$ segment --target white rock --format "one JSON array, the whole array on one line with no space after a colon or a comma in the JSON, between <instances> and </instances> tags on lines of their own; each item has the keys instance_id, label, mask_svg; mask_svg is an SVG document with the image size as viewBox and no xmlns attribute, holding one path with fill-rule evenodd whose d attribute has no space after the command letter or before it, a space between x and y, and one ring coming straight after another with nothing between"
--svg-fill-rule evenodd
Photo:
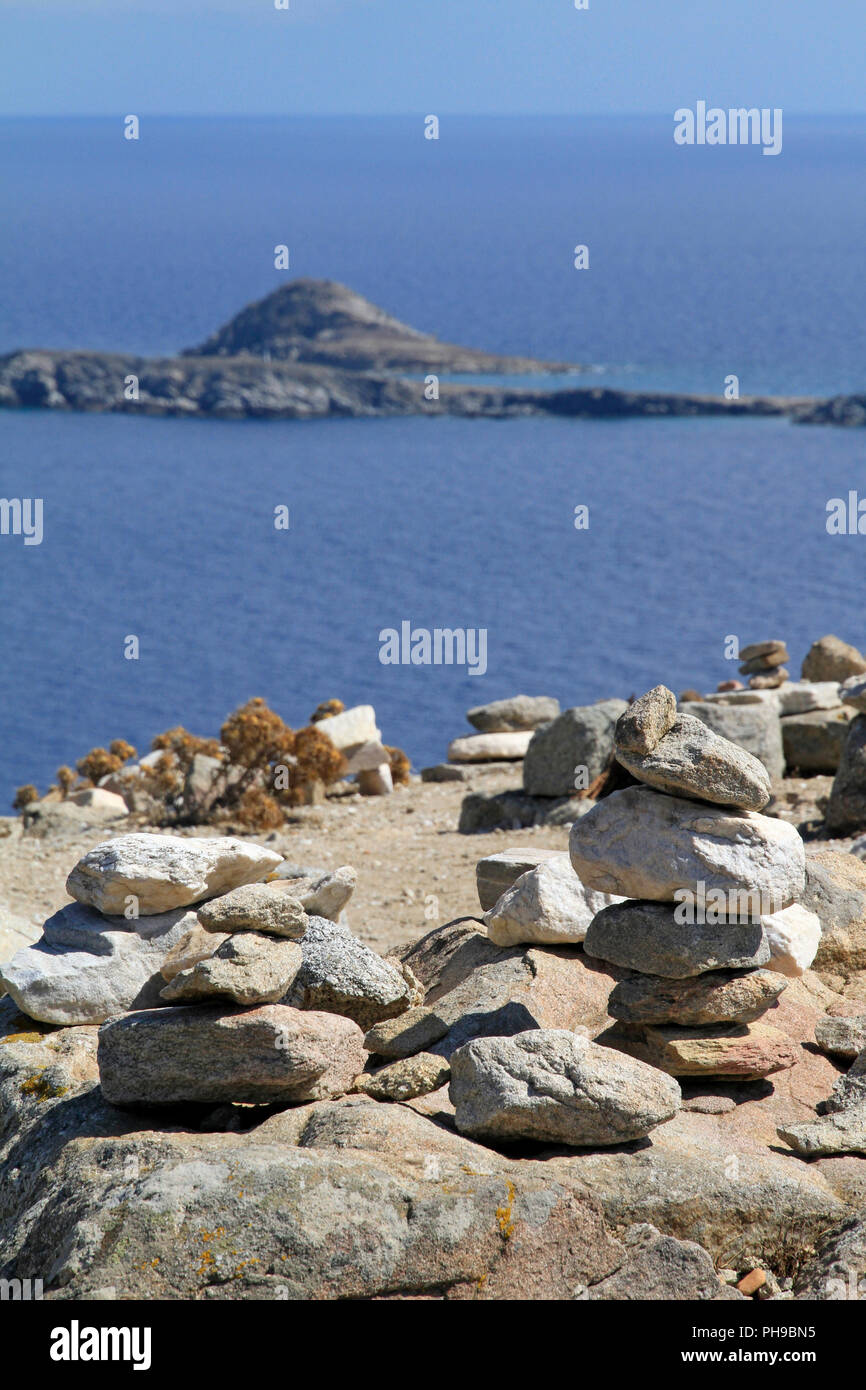
<instances>
[{"instance_id":1,"label":"white rock","mask_svg":"<svg viewBox=\"0 0 866 1390\"><path fill-rule=\"evenodd\" d=\"M371 740L360 745L348 756L345 771L346 776L353 775L364 771L376 769L383 765L389 765L389 756L383 744L378 740Z\"/></svg>"},{"instance_id":2,"label":"white rock","mask_svg":"<svg viewBox=\"0 0 866 1390\"><path fill-rule=\"evenodd\" d=\"M515 732L482 734L462 736L450 742L448 750L448 761L454 763L519 760L523 758L533 736L534 730Z\"/></svg>"},{"instance_id":3,"label":"white rock","mask_svg":"<svg viewBox=\"0 0 866 1390\"><path fill-rule=\"evenodd\" d=\"M281 862L281 855L255 844L234 837L192 838L143 833L126 835L98 845L81 858L67 879L66 888L72 897L108 915L123 916L130 898L136 899L139 914L143 916L161 913L225 893L244 884L261 881Z\"/></svg>"},{"instance_id":4,"label":"white rock","mask_svg":"<svg viewBox=\"0 0 866 1390\"><path fill-rule=\"evenodd\" d=\"M842 703L855 709L859 712L866 712L866 675L853 675L845 680L839 687L839 692Z\"/></svg>"},{"instance_id":5,"label":"white rock","mask_svg":"<svg viewBox=\"0 0 866 1390\"><path fill-rule=\"evenodd\" d=\"M196 923L195 913L179 910L131 921L119 917L110 922L91 908L72 903L47 920L41 941L20 951L0 969L0 981L23 1012L40 1021L62 1025L99 1024L110 1016L133 1009L158 1006L159 992L165 983L159 969L168 953Z\"/></svg>"},{"instance_id":6,"label":"white rock","mask_svg":"<svg viewBox=\"0 0 866 1390\"><path fill-rule=\"evenodd\" d=\"M106 814L113 812L118 818L125 817L129 812L124 798L118 794L101 787L92 787L73 792L65 799L73 805L90 809L95 809Z\"/></svg>"},{"instance_id":7,"label":"white rock","mask_svg":"<svg viewBox=\"0 0 866 1390\"><path fill-rule=\"evenodd\" d=\"M785 976L793 977L802 975L810 966L815 958L822 935L819 917L814 913L800 904L794 904L783 910L762 916L761 920L771 952L771 958L767 968Z\"/></svg>"},{"instance_id":8,"label":"white rock","mask_svg":"<svg viewBox=\"0 0 866 1390\"><path fill-rule=\"evenodd\" d=\"M487 911L494 907L505 891L513 885L517 879L545 860L556 857L571 866L567 853L550 849L540 849L519 847L506 850L479 860L476 865L476 884L481 908Z\"/></svg>"},{"instance_id":9,"label":"white rock","mask_svg":"<svg viewBox=\"0 0 866 1390\"><path fill-rule=\"evenodd\" d=\"M362 795L390 795L394 790L390 764L386 763L376 768L365 770L358 774L358 786Z\"/></svg>"},{"instance_id":10,"label":"white rock","mask_svg":"<svg viewBox=\"0 0 866 1390\"><path fill-rule=\"evenodd\" d=\"M631 898L673 902L677 890L697 891L700 882L707 891L762 893L762 901L778 911L796 901L805 887L805 847L794 825L755 812L730 810L660 793L643 786L626 788L598 801L592 810L573 824L570 834L570 854L573 867L586 887Z\"/></svg>"},{"instance_id":11,"label":"white rock","mask_svg":"<svg viewBox=\"0 0 866 1390\"><path fill-rule=\"evenodd\" d=\"M344 751L365 743L375 741L381 742L381 733L376 724L375 709L369 705L360 705L346 710L335 716L319 721L315 727L321 732L327 734L338 749Z\"/></svg>"},{"instance_id":12,"label":"white rock","mask_svg":"<svg viewBox=\"0 0 866 1390\"><path fill-rule=\"evenodd\" d=\"M19 950L35 942L42 935L42 928L26 918L11 913L4 909L0 914L0 962L8 960Z\"/></svg>"},{"instance_id":13,"label":"white rock","mask_svg":"<svg viewBox=\"0 0 866 1390\"><path fill-rule=\"evenodd\" d=\"M735 691L713 692L706 694L703 698L703 702L727 705L766 705L774 708L778 707L779 690L755 690L745 689ZM680 705L681 712L688 713L689 702Z\"/></svg>"},{"instance_id":14,"label":"white rock","mask_svg":"<svg viewBox=\"0 0 866 1390\"><path fill-rule=\"evenodd\" d=\"M518 878L484 917L489 939L499 946L533 943L572 945L582 943L593 917L604 908L623 899L585 888L572 868L566 854L547 860Z\"/></svg>"},{"instance_id":15,"label":"white rock","mask_svg":"<svg viewBox=\"0 0 866 1390\"><path fill-rule=\"evenodd\" d=\"M777 691L780 716L807 713L814 710L835 709L841 705L838 682L814 682L802 681L787 683Z\"/></svg>"}]
</instances>

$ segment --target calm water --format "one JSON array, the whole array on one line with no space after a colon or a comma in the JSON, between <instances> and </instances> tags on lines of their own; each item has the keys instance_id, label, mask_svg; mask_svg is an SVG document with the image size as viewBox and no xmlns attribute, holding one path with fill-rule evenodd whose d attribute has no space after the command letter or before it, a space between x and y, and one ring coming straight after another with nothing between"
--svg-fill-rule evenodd
<instances>
[{"instance_id":1,"label":"calm water","mask_svg":"<svg viewBox=\"0 0 866 1390\"><path fill-rule=\"evenodd\" d=\"M45 498L45 541L36 548L2 537L0 797L26 779L42 783L94 744L122 735L142 747L173 722L210 734L240 700L262 693L295 725L327 696L375 703L386 738L405 747L418 765L441 758L468 705L524 689L575 703L657 682L709 685L733 673L722 657L723 637L786 636L797 663L813 638L831 630L863 646L864 538L826 536L825 501L863 483L866 435L768 421L214 423L0 412L2 495ZM772 160L751 149L676 150L666 122L448 121L438 145L422 141L419 121L147 122L138 147L105 121L0 123L0 274L4 288L0 351L30 344L167 351L199 341L243 304L278 285L271 247L288 242L295 273L341 278L411 323L468 344L606 365L599 381L718 391L727 373L738 372L743 390L818 393L864 389L863 192L866 122L786 122L784 154ZM454 668L382 667L377 633L406 619L417 626L487 627L490 668L481 679ZM571 247L590 244L591 271L571 270ZM273 506L290 506L291 531L273 530ZM590 504L590 531L573 530L573 507ZM123 660L123 638L140 636L141 660Z\"/></svg>"}]
</instances>

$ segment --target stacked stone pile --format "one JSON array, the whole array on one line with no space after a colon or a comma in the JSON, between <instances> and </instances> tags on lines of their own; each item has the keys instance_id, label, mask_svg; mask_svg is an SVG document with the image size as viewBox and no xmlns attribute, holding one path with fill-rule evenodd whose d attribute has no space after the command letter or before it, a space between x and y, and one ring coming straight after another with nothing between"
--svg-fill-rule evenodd
<instances>
[{"instance_id":1,"label":"stacked stone pile","mask_svg":"<svg viewBox=\"0 0 866 1390\"><path fill-rule=\"evenodd\" d=\"M585 953L632 972L613 989L608 1010L620 1022L607 1041L677 1077L707 1075L757 1079L791 1066L797 1057L790 1039L760 1021L793 976L803 972L814 957L820 937L819 918L797 902L805 888L805 852L795 828L758 814L770 796L769 777L759 761L687 714L677 713L675 697L659 686L629 707L616 726L616 757L643 784L613 793L571 828L570 860L586 891L613 893L629 900L606 906L593 919L585 936Z\"/></svg>"},{"instance_id":2,"label":"stacked stone pile","mask_svg":"<svg viewBox=\"0 0 866 1390\"><path fill-rule=\"evenodd\" d=\"M739 668L740 675L749 676L749 688L754 689L774 689L784 684L789 678L790 674L784 664L790 659L785 643L777 638L748 645L740 651L741 664Z\"/></svg>"},{"instance_id":3,"label":"stacked stone pile","mask_svg":"<svg viewBox=\"0 0 866 1390\"><path fill-rule=\"evenodd\" d=\"M422 780L429 781L463 780L465 766L471 764L519 763L524 757L535 730L556 718L560 713L558 700L545 696L529 696L521 694L469 709L466 719L476 732L453 739L448 748L448 763L422 770Z\"/></svg>"}]
</instances>

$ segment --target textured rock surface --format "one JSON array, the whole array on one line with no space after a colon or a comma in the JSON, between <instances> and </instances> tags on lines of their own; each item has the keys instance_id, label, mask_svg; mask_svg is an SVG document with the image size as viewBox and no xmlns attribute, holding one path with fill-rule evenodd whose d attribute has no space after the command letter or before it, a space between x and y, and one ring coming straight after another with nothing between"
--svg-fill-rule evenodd
<instances>
[{"instance_id":1,"label":"textured rock surface","mask_svg":"<svg viewBox=\"0 0 866 1390\"><path fill-rule=\"evenodd\" d=\"M466 796L461 806L458 828L460 833L465 834L501 829L512 831L538 825L567 825L588 811L594 803L571 795L555 798L529 795L518 790L498 793L471 793Z\"/></svg>"},{"instance_id":2,"label":"textured rock surface","mask_svg":"<svg viewBox=\"0 0 866 1390\"><path fill-rule=\"evenodd\" d=\"M645 787L630 787L602 799L588 814L573 824L570 834L570 859L580 879L590 888L627 897L672 901L677 890L696 891L696 883L703 882L708 890L737 891L744 886L763 895L766 903L782 908L797 900L805 884L805 853L802 840L793 825L752 812L729 811L662 794Z\"/></svg>"},{"instance_id":3,"label":"textured rock surface","mask_svg":"<svg viewBox=\"0 0 866 1390\"><path fill-rule=\"evenodd\" d=\"M324 918L310 917L307 931L300 944L304 961L284 1002L300 1009L320 1010L342 1015L353 1020L366 1031L379 1021L404 1013L413 1002L411 986L396 967L366 947L343 926Z\"/></svg>"},{"instance_id":4,"label":"textured rock surface","mask_svg":"<svg viewBox=\"0 0 866 1390\"><path fill-rule=\"evenodd\" d=\"M813 963L821 937L821 926L816 914L798 903L776 913L763 915L761 921L770 950L770 968L787 976L801 975Z\"/></svg>"},{"instance_id":5,"label":"textured rock surface","mask_svg":"<svg viewBox=\"0 0 866 1390\"><path fill-rule=\"evenodd\" d=\"M866 675L852 675L841 683L839 689L839 696L844 705L854 709L861 713L866 712Z\"/></svg>"},{"instance_id":6,"label":"textured rock surface","mask_svg":"<svg viewBox=\"0 0 866 1390\"><path fill-rule=\"evenodd\" d=\"M612 992L608 1006L610 1014L619 1021L655 1024L673 1023L683 1026L699 1026L731 1021L751 1022L766 1012L788 985L788 980L782 975L765 968L751 971L714 971L686 979L667 979L646 974L623 979Z\"/></svg>"},{"instance_id":7,"label":"textured rock surface","mask_svg":"<svg viewBox=\"0 0 866 1390\"><path fill-rule=\"evenodd\" d=\"M866 1013L860 1016L845 1017L824 1016L817 1021L815 1032L817 1045L827 1054L844 1058L853 1061L866 1047Z\"/></svg>"},{"instance_id":8,"label":"textured rock surface","mask_svg":"<svg viewBox=\"0 0 866 1390\"><path fill-rule=\"evenodd\" d=\"M700 720L716 733L743 748L763 764L770 777L776 779L783 776L785 767L778 703L776 692L749 691L720 697L716 701L689 702L687 711L689 715ZM769 697L760 703L747 702L744 698L746 694L756 697L762 695Z\"/></svg>"},{"instance_id":9,"label":"textured rock surface","mask_svg":"<svg viewBox=\"0 0 866 1390\"><path fill-rule=\"evenodd\" d=\"M169 1003L190 1002L215 997L228 997L239 1005L250 1006L279 1002L288 991L300 968L303 958L301 948L297 942L246 930L230 937L218 946L213 955L176 974L161 992L161 998Z\"/></svg>"},{"instance_id":10,"label":"textured rock surface","mask_svg":"<svg viewBox=\"0 0 866 1390\"><path fill-rule=\"evenodd\" d=\"M381 741L381 733L377 726L374 707L369 705L359 705L345 710L318 723L317 728L328 736L337 748L345 752L367 743Z\"/></svg>"},{"instance_id":11,"label":"textured rock surface","mask_svg":"<svg viewBox=\"0 0 866 1390\"><path fill-rule=\"evenodd\" d=\"M807 855L806 884L802 897L803 904L818 915L822 933L814 963L814 970L838 976L845 982L851 975L866 969L866 865L854 855L827 850L818 850Z\"/></svg>"},{"instance_id":12,"label":"textured rock surface","mask_svg":"<svg viewBox=\"0 0 866 1390\"><path fill-rule=\"evenodd\" d=\"M365 1048L374 1055L398 1059L408 1057L424 1051L442 1039L448 1031L448 1025L441 1019L433 1008L422 1006L414 1006L401 1015L375 1024L365 1035Z\"/></svg>"},{"instance_id":13,"label":"textured rock surface","mask_svg":"<svg viewBox=\"0 0 866 1390\"><path fill-rule=\"evenodd\" d=\"M787 717L813 712L838 709L841 704L838 682L834 681L814 682L787 682L776 694L776 705L780 716Z\"/></svg>"},{"instance_id":14,"label":"textured rock surface","mask_svg":"<svg viewBox=\"0 0 866 1390\"><path fill-rule=\"evenodd\" d=\"M331 1014L304 1012L272 1004L253 1009L236 1010L204 1005L131 1013L106 1022L99 1031L98 1062L102 1093L111 1104L143 1106L195 1102L242 1102L307 1101L339 1096L348 1090L365 1064L362 1033L350 1020Z\"/></svg>"},{"instance_id":15,"label":"textured rock surface","mask_svg":"<svg viewBox=\"0 0 866 1390\"><path fill-rule=\"evenodd\" d=\"M454 763L465 763L518 760L523 759L533 735L531 731L515 732L485 733L462 736L451 741L448 748L448 760Z\"/></svg>"},{"instance_id":16,"label":"textured rock surface","mask_svg":"<svg viewBox=\"0 0 866 1390\"><path fill-rule=\"evenodd\" d=\"M712 1261L705 1250L694 1242L683 1242L662 1234L649 1223L632 1225L623 1235L623 1242L630 1255L628 1264L592 1288L587 1295L590 1301L608 1300L627 1301L699 1301L742 1300L744 1295L721 1285Z\"/></svg>"},{"instance_id":17,"label":"textured rock surface","mask_svg":"<svg viewBox=\"0 0 866 1390\"><path fill-rule=\"evenodd\" d=\"M858 714L849 725L838 770L835 776L826 812L825 823L827 830L835 833L852 832L866 828L866 715Z\"/></svg>"},{"instance_id":18,"label":"textured rock surface","mask_svg":"<svg viewBox=\"0 0 866 1390\"><path fill-rule=\"evenodd\" d=\"M670 979L682 979L699 975L707 971L756 968L768 964L770 952L761 923L680 923L675 916L676 909L664 903L630 900L606 908L594 918L587 932L584 948L588 955L627 969Z\"/></svg>"},{"instance_id":19,"label":"textured rock surface","mask_svg":"<svg viewBox=\"0 0 866 1390\"><path fill-rule=\"evenodd\" d=\"M574 792L576 769L586 768L587 786L604 771L613 753L614 731L617 720L627 707L626 702L618 699L609 699L590 706L571 708L533 735L525 756L523 770L523 784L525 792L532 796L566 797Z\"/></svg>"},{"instance_id":20,"label":"textured rock surface","mask_svg":"<svg viewBox=\"0 0 866 1390\"><path fill-rule=\"evenodd\" d=\"M732 1023L684 1029L675 1025L653 1026L620 1025L604 1037L609 1044L676 1077L708 1075L736 1077L742 1079L761 1079L793 1066L799 1059L799 1049L786 1034L764 1023L740 1024Z\"/></svg>"},{"instance_id":21,"label":"textured rock surface","mask_svg":"<svg viewBox=\"0 0 866 1390\"><path fill-rule=\"evenodd\" d=\"M810 1159L845 1154L855 1154L866 1155L866 1102L820 1117L812 1123L779 1127L778 1134L797 1154Z\"/></svg>"},{"instance_id":22,"label":"textured rock surface","mask_svg":"<svg viewBox=\"0 0 866 1390\"><path fill-rule=\"evenodd\" d=\"M438 1055L426 1052L420 1053L394 1061L372 1073L364 1073L355 1083L354 1090L381 1101L400 1102L434 1092L448 1082L450 1075L450 1064Z\"/></svg>"},{"instance_id":23,"label":"textured rock surface","mask_svg":"<svg viewBox=\"0 0 866 1390\"><path fill-rule=\"evenodd\" d=\"M299 941L308 927L307 915L299 900L290 892L281 891L281 886L256 883L235 889L202 905L198 911L198 920L206 930L231 933L246 930L256 931Z\"/></svg>"},{"instance_id":24,"label":"textured rock surface","mask_svg":"<svg viewBox=\"0 0 866 1390\"><path fill-rule=\"evenodd\" d=\"M469 709L467 713L467 721L482 733L515 732L534 729L560 716L559 701L551 697L518 695Z\"/></svg>"},{"instance_id":25,"label":"textured rock surface","mask_svg":"<svg viewBox=\"0 0 866 1390\"><path fill-rule=\"evenodd\" d=\"M832 635L828 635L817 640L812 646L803 662L801 676L804 681L824 682L829 681L841 682L853 675L866 673L866 658L853 646Z\"/></svg>"},{"instance_id":26,"label":"textured rock surface","mask_svg":"<svg viewBox=\"0 0 866 1390\"><path fill-rule=\"evenodd\" d=\"M229 939L228 934L206 931L196 919L194 925L187 931L165 957L159 970L165 982L169 982L182 971L189 971L200 961L205 960L212 956L223 943Z\"/></svg>"},{"instance_id":27,"label":"textured rock surface","mask_svg":"<svg viewBox=\"0 0 866 1390\"><path fill-rule=\"evenodd\" d=\"M280 861L280 854L246 841L230 837L207 839L141 833L122 836L98 846L83 856L70 874L66 885L71 897L108 915L122 915L133 897L140 915L157 914L225 893L238 886L263 879Z\"/></svg>"},{"instance_id":28,"label":"textured rock surface","mask_svg":"<svg viewBox=\"0 0 866 1390\"><path fill-rule=\"evenodd\" d=\"M18 1006L32 1018L54 1024L97 1024L112 1015L133 1008L152 1008L160 1005L159 993L165 982L159 970L168 954L196 923L195 914L181 910L129 921L122 917L109 919L85 905L71 904L48 919L38 943L22 949L0 968L0 981Z\"/></svg>"},{"instance_id":29,"label":"textured rock surface","mask_svg":"<svg viewBox=\"0 0 866 1390\"><path fill-rule=\"evenodd\" d=\"M771 792L769 775L761 762L736 744L712 731L706 724L688 714L678 714L671 726L647 755L636 754L617 743L616 754L618 761L640 781L666 792L710 801L716 804L758 811L769 801Z\"/></svg>"},{"instance_id":30,"label":"textured rock surface","mask_svg":"<svg viewBox=\"0 0 866 1390\"><path fill-rule=\"evenodd\" d=\"M651 1068L617 1057L584 1038L561 1030L536 1030L508 1038L479 1039L452 1055L450 1095L456 1110L456 1126L462 1133L499 1141L526 1139L579 1146L614 1145L642 1137L677 1113L680 1102L679 1086Z\"/></svg>"},{"instance_id":31,"label":"textured rock surface","mask_svg":"<svg viewBox=\"0 0 866 1390\"><path fill-rule=\"evenodd\" d=\"M618 719L615 728L615 743L617 754L621 751L638 756L644 756L653 753L660 739L673 727L677 713L676 697L666 686L658 685L634 701Z\"/></svg>"},{"instance_id":32,"label":"textured rock surface","mask_svg":"<svg viewBox=\"0 0 866 1390\"><path fill-rule=\"evenodd\" d=\"M796 769L801 773L809 773L830 775L836 772L840 763L851 715L850 711L840 710L814 711L781 719L781 726L785 759L788 770Z\"/></svg>"},{"instance_id":33,"label":"textured rock surface","mask_svg":"<svg viewBox=\"0 0 866 1390\"><path fill-rule=\"evenodd\" d=\"M564 854L543 862L523 875L508 889L484 918L490 941L499 946L533 943L556 945L576 945L584 940L588 926L597 912L619 899L584 888L571 866L568 856Z\"/></svg>"},{"instance_id":34,"label":"textured rock surface","mask_svg":"<svg viewBox=\"0 0 866 1390\"><path fill-rule=\"evenodd\" d=\"M479 860L476 865L476 883L480 905L484 911L489 911L518 878L546 860L559 859L570 865L567 853L549 849L516 848L503 851Z\"/></svg>"}]
</instances>

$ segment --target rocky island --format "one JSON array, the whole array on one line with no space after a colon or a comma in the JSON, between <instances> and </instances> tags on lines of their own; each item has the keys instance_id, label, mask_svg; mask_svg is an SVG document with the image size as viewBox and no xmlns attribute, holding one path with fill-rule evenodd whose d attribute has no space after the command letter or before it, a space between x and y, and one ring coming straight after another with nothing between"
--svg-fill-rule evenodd
<instances>
[{"instance_id":1,"label":"rocky island","mask_svg":"<svg viewBox=\"0 0 866 1390\"><path fill-rule=\"evenodd\" d=\"M439 377L470 375L509 377L577 373L587 367L491 353L448 344L399 322L360 295L335 282L299 278L247 307L201 344L172 357L148 358L132 354L77 350L22 349L0 357L0 407L105 412L219 419L289 419L410 415L508 418L555 415L576 418L692 416L786 416L799 423L864 424L866 411L856 406L857 398L836 398L832 403L793 397L746 397L736 400L696 394L622 390L593 386L563 389L449 382Z\"/></svg>"}]
</instances>

